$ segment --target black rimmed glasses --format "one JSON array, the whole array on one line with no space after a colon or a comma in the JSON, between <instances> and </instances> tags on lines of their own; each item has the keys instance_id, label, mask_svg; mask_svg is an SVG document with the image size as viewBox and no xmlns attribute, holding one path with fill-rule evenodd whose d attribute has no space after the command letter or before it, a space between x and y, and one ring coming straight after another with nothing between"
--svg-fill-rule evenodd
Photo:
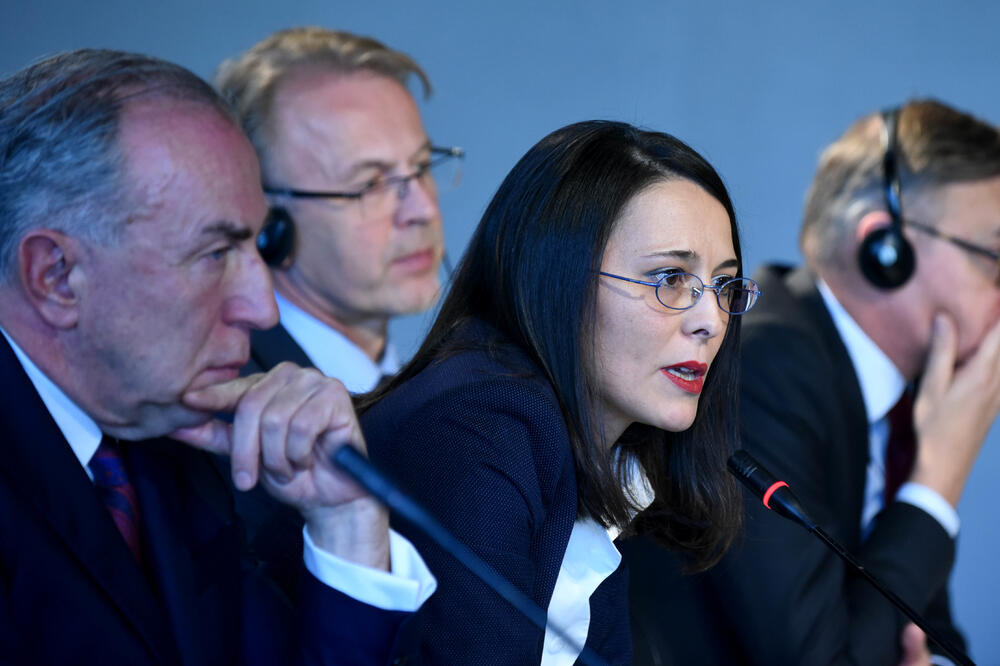
<instances>
[{"instance_id":1,"label":"black rimmed glasses","mask_svg":"<svg viewBox=\"0 0 1000 666\"><path fill-rule=\"evenodd\" d=\"M754 306L761 292L756 282L749 278L719 278L710 285L706 285L699 277L693 274L679 271L667 273L656 282L639 280L601 271L600 275L638 284L655 287L657 300L665 307L671 310L680 311L690 309L698 302L705 290L709 290L715 292L719 309L731 315L743 315Z\"/></svg>"},{"instance_id":2,"label":"black rimmed glasses","mask_svg":"<svg viewBox=\"0 0 1000 666\"><path fill-rule=\"evenodd\" d=\"M455 187L461 179L460 161L465 155L463 148L453 147L430 146L429 150L430 158L417 166L415 170L409 174L394 176L377 175L355 191L318 191L264 186L263 189L266 194L308 199L337 199L358 201L369 207L379 210L389 209L408 195L412 181L419 179L425 186L439 181Z\"/></svg>"},{"instance_id":3,"label":"black rimmed glasses","mask_svg":"<svg viewBox=\"0 0 1000 666\"><path fill-rule=\"evenodd\" d=\"M916 229L934 237L947 241L962 249L975 255L987 258L991 261L1000 269L1000 252L994 251L969 241L944 232L932 226L910 220L906 220L903 225Z\"/></svg>"}]
</instances>

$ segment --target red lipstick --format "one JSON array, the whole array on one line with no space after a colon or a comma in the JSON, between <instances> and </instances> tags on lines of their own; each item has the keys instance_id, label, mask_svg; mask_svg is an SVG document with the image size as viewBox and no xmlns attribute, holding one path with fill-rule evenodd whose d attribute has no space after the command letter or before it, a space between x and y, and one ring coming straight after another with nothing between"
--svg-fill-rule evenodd
<instances>
[{"instance_id":1,"label":"red lipstick","mask_svg":"<svg viewBox=\"0 0 1000 666\"><path fill-rule=\"evenodd\" d=\"M689 393L696 394L700 394L703 388L704 380L704 376L708 369L708 365L692 360L661 368L661 372L676 385L683 390Z\"/></svg>"}]
</instances>

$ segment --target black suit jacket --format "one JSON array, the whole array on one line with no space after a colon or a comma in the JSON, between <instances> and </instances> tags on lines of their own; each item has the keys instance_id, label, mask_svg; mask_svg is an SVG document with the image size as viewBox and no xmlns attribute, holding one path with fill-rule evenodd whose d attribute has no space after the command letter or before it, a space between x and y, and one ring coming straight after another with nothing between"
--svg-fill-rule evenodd
<instances>
[{"instance_id":1,"label":"black suit jacket","mask_svg":"<svg viewBox=\"0 0 1000 666\"><path fill-rule=\"evenodd\" d=\"M365 605L320 584L297 565L304 582L299 615L270 582L267 564L249 555L227 486L206 455L174 441L158 440L128 444L126 459L139 500L145 549L146 572L135 562L88 478L5 341L0 341L0 374L6 397L0 403L0 438L4 461L0 468L0 662L26 664L170 664L384 663L404 614L386 612Z\"/></svg>"},{"instance_id":2,"label":"black suit jacket","mask_svg":"<svg viewBox=\"0 0 1000 666\"><path fill-rule=\"evenodd\" d=\"M250 360L241 371L242 375L247 375L259 372L266 372L282 362L289 361L301 367L313 367L312 361L280 323L270 329L264 330L252 330L250 335L251 345Z\"/></svg>"},{"instance_id":3,"label":"black suit jacket","mask_svg":"<svg viewBox=\"0 0 1000 666\"><path fill-rule=\"evenodd\" d=\"M954 557L954 543L935 519L913 505L892 502L880 513L868 538L862 543L860 528L869 444L868 424L860 388L849 357L809 272L769 266L755 276L765 294L758 306L743 319L741 414L743 444L762 464L789 483L813 518L890 588L958 645L962 641L951 622L945 587ZM744 537L714 570L699 576L683 578L677 574L679 559L641 540L628 545L626 556L633 574L632 595L638 663L865 664L897 664L900 634L906 620L864 580L848 571L843 562L807 531L771 512L748 496Z\"/></svg>"},{"instance_id":4,"label":"black suit jacket","mask_svg":"<svg viewBox=\"0 0 1000 666\"><path fill-rule=\"evenodd\" d=\"M496 331L476 323L461 332L458 346L467 348L432 365L395 390L362 415L370 458L393 476L447 528L542 608L547 609L577 512L575 472L565 423L553 390L521 352L508 346L498 346L492 354L480 348L497 337ZM437 590L408 624L403 645L427 664L538 664L544 634L426 537L407 524L395 526L416 545L440 583ZM625 572L621 565L590 597L591 618L587 644L614 665L631 663Z\"/></svg>"}]
</instances>

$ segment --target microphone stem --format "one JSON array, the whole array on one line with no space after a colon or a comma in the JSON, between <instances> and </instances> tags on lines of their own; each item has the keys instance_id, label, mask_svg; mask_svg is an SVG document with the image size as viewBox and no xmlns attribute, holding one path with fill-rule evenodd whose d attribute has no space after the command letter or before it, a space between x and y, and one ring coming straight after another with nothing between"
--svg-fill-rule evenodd
<instances>
[{"instance_id":1,"label":"microphone stem","mask_svg":"<svg viewBox=\"0 0 1000 666\"><path fill-rule=\"evenodd\" d=\"M376 470L373 465L352 446L344 445L333 456L336 465L349 474L355 481L383 503L392 511L423 531L433 541L479 578L544 632L548 627L569 646L578 651L578 660L587 666L607 666L607 662L589 647L580 645L557 623L548 621L547 614L528 597L452 534L421 506Z\"/></svg>"},{"instance_id":2,"label":"microphone stem","mask_svg":"<svg viewBox=\"0 0 1000 666\"><path fill-rule=\"evenodd\" d=\"M921 629L925 632L926 636L940 647L954 662L968 666L976 666L973 661L948 641L936 634L926 623L922 617L905 602L893 592L887 588L862 565L858 562L834 539L830 536L819 526L808 528L844 561L865 578L881 593L897 606L901 611Z\"/></svg>"}]
</instances>

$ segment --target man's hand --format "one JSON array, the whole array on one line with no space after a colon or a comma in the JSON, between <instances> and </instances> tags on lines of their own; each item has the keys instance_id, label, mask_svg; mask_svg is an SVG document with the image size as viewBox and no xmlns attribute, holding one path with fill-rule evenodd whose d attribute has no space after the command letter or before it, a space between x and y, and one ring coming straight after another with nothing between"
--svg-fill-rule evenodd
<instances>
[{"instance_id":1,"label":"man's hand","mask_svg":"<svg viewBox=\"0 0 1000 666\"><path fill-rule=\"evenodd\" d=\"M914 423L918 441L917 460L910 480L935 490L956 508L963 488L984 440L1000 408L1000 320L989 331L972 357L959 368L955 369L956 351L956 333L954 323L943 314L935 317L932 343L914 410Z\"/></svg>"},{"instance_id":2,"label":"man's hand","mask_svg":"<svg viewBox=\"0 0 1000 666\"><path fill-rule=\"evenodd\" d=\"M364 441L348 393L341 383L314 370L283 363L265 374L252 375L186 393L182 399L186 406L208 412L233 412L233 424L213 419L200 426L175 431L171 436L199 448L230 456L235 487L246 491L260 481L277 500L295 506L305 517L310 536L317 546L348 560L387 570L388 566L388 512L332 464L331 455L348 441L364 452Z\"/></svg>"},{"instance_id":3,"label":"man's hand","mask_svg":"<svg viewBox=\"0 0 1000 666\"><path fill-rule=\"evenodd\" d=\"M928 648L925 634L916 624L910 623L905 626L901 636L902 657L899 666L930 666L931 662L931 654Z\"/></svg>"}]
</instances>

